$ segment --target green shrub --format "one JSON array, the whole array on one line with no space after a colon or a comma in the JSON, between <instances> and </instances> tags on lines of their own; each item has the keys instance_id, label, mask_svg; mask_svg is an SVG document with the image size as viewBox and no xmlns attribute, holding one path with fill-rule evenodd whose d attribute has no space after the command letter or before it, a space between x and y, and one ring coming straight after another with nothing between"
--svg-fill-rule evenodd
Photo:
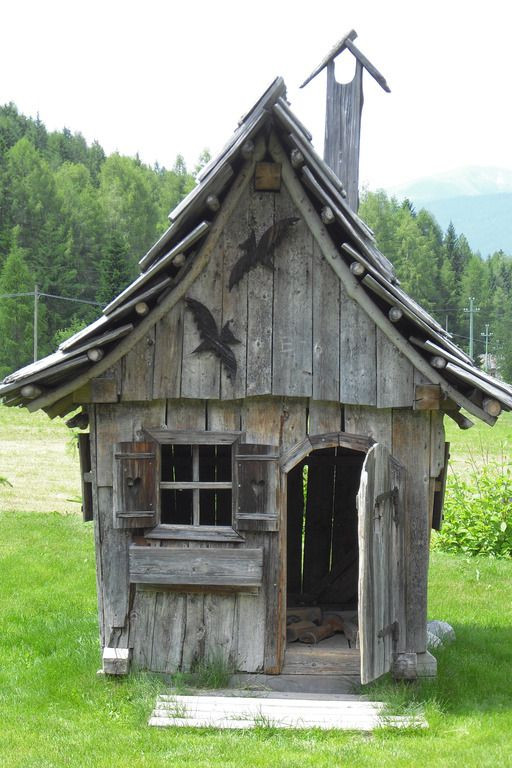
<instances>
[{"instance_id":1,"label":"green shrub","mask_svg":"<svg viewBox=\"0 0 512 768\"><path fill-rule=\"evenodd\" d=\"M500 464L488 463L478 467L475 463L471 464L467 477L463 479L452 470L448 481L444 506L444 520L442 530L434 537L433 546L447 552L460 552L472 555L485 555L499 557L512 557L512 461L504 461Z\"/></svg>"}]
</instances>

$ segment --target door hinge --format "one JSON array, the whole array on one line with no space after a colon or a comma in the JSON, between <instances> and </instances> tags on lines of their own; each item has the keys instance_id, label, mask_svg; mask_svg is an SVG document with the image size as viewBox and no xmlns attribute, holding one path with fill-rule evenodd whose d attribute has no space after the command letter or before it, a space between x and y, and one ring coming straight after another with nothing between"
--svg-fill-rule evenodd
<instances>
[{"instance_id":1,"label":"door hinge","mask_svg":"<svg viewBox=\"0 0 512 768\"><path fill-rule=\"evenodd\" d=\"M397 643L399 638L399 623L395 619L395 621L381 629L377 634L377 638L383 638L387 635L391 634L393 643Z\"/></svg>"},{"instance_id":2,"label":"door hinge","mask_svg":"<svg viewBox=\"0 0 512 768\"><path fill-rule=\"evenodd\" d=\"M395 486L391 490L384 492L380 494L376 497L374 505L375 509L379 508L386 500L391 499L393 506L393 519L395 523L398 523L398 511L399 489Z\"/></svg>"}]
</instances>

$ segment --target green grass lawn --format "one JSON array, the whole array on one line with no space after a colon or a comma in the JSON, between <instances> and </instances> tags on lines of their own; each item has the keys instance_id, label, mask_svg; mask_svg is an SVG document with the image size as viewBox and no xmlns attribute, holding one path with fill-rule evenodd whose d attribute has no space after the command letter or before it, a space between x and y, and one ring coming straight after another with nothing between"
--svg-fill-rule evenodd
<instances>
[{"instance_id":1,"label":"green grass lawn","mask_svg":"<svg viewBox=\"0 0 512 768\"><path fill-rule=\"evenodd\" d=\"M387 700L399 711L423 707L430 725L428 731L377 731L372 734L264 729L242 732L149 728L146 724L157 693L165 688L156 676L132 676L126 680L112 680L95 676L100 663L97 627L92 523L82 524L75 502L55 513L53 481L69 499L78 493L76 460L66 450L69 431L41 416L0 408L0 446L8 442L31 468L30 481L38 498L25 494L23 512L17 498L18 470L4 450L1 455L0 473L14 483L15 489L0 487L0 760L1 768L106 767L172 766L281 767L394 766L477 767L512 766L512 562L432 553L429 616L448 620L455 628L458 642L437 653L440 671L436 681L419 685L375 684L368 693ZM39 457L53 441L62 447L57 481L45 471L41 478Z\"/></svg>"},{"instance_id":2,"label":"green grass lawn","mask_svg":"<svg viewBox=\"0 0 512 768\"><path fill-rule=\"evenodd\" d=\"M461 430L449 417L444 419L447 440L450 444L451 463L456 472L462 472L466 466L475 464L479 466L483 463L496 461L500 462L505 458L511 459L512 451L512 412L503 412L492 427L466 413L474 422L474 427L468 430Z\"/></svg>"}]
</instances>

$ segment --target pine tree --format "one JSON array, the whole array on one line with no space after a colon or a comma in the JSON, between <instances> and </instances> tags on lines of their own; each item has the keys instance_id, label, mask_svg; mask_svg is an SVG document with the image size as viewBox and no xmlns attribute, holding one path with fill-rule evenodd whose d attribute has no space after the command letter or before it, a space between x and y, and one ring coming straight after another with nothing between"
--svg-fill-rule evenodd
<instances>
[{"instance_id":1,"label":"pine tree","mask_svg":"<svg viewBox=\"0 0 512 768\"><path fill-rule=\"evenodd\" d=\"M15 228L12 234L12 243L11 248L0 273L0 378L12 371L30 362L33 350L33 296L16 296L8 297L9 294L28 293L34 291L34 282L26 262L24 251L18 244L19 228Z\"/></svg>"},{"instance_id":2,"label":"pine tree","mask_svg":"<svg viewBox=\"0 0 512 768\"><path fill-rule=\"evenodd\" d=\"M100 264L99 287L95 299L103 304L107 304L125 288L129 282L131 271L129 266L128 257L129 250L126 239L120 232L113 231L110 236L109 242L105 250L104 256Z\"/></svg>"}]
</instances>

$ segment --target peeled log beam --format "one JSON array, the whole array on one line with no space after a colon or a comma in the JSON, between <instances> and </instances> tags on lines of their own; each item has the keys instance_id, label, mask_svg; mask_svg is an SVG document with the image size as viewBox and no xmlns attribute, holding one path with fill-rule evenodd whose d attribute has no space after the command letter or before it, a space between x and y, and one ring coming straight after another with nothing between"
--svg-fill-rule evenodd
<instances>
[{"instance_id":1,"label":"peeled log beam","mask_svg":"<svg viewBox=\"0 0 512 768\"><path fill-rule=\"evenodd\" d=\"M95 347L90 349L86 352L88 358L93 362L97 362L103 358L104 354L103 350L101 348Z\"/></svg>"},{"instance_id":2,"label":"peeled log beam","mask_svg":"<svg viewBox=\"0 0 512 768\"><path fill-rule=\"evenodd\" d=\"M350 264L350 269L351 273L357 277L360 277L364 275L366 271L364 265L356 261Z\"/></svg>"},{"instance_id":3,"label":"peeled log beam","mask_svg":"<svg viewBox=\"0 0 512 768\"><path fill-rule=\"evenodd\" d=\"M244 143L241 149L241 153L243 158L247 160L251 157L254 152L254 150L255 146L253 141L249 139L249 140Z\"/></svg>"},{"instance_id":4,"label":"peeled log beam","mask_svg":"<svg viewBox=\"0 0 512 768\"><path fill-rule=\"evenodd\" d=\"M447 362L445 358L441 356L437 355L435 355L430 358L430 363L434 368L438 369L442 369L446 367Z\"/></svg>"},{"instance_id":5,"label":"peeled log beam","mask_svg":"<svg viewBox=\"0 0 512 768\"><path fill-rule=\"evenodd\" d=\"M385 79L382 75L376 68L352 42L353 38L346 38L345 44L348 49L376 81L386 92L390 93L391 91Z\"/></svg>"},{"instance_id":6,"label":"peeled log beam","mask_svg":"<svg viewBox=\"0 0 512 768\"><path fill-rule=\"evenodd\" d=\"M465 430L470 428L474 426L474 422L473 422L457 410L450 410L445 412L459 427L460 429Z\"/></svg>"},{"instance_id":7,"label":"peeled log beam","mask_svg":"<svg viewBox=\"0 0 512 768\"><path fill-rule=\"evenodd\" d=\"M399 321L402 317L403 313L401 309L397 307L391 307L388 313L388 316L391 321L391 322L395 323Z\"/></svg>"},{"instance_id":8,"label":"peeled log beam","mask_svg":"<svg viewBox=\"0 0 512 768\"><path fill-rule=\"evenodd\" d=\"M300 86L300 89L304 87L326 67L328 63L339 55L347 46L347 41L356 39L357 35L356 31L352 29L343 37L336 44L329 52L322 61L304 81Z\"/></svg>"},{"instance_id":9,"label":"peeled log beam","mask_svg":"<svg viewBox=\"0 0 512 768\"><path fill-rule=\"evenodd\" d=\"M217 196L212 194L206 198L206 204L207 208L213 212L217 212L220 208L220 202Z\"/></svg>"},{"instance_id":10,"label":"peeled log beam","mask_svg":"<svg viewBox=\"0 0 512 768\"><path fill-rule=\"evenodd\" d=\"M87 412L81 412L65 422L69 428L77 428L82 430L87 428L89 425L89 416Z\"/></svg>"},{"instance_id":11,"label":"peeled log beam","mask_svg":"<svg viewBox=\"0 0 512 768\"><path fill-rule=\"evenodd\" d=\"M495 417L499 416L502 410L501 403L497 400L492 398L484 397L482 403L483 409L490 415Z\"/></svg>"},{"instance_id":12,"label":"peeled log beam","mask_svg":"<svg viewBox=\"0 0 512 768\"><path fill-rule=\"evenodd\" d=\"M313 141L313 135L291 110L285 98L280 97L277 102L282 111L284 111L296 126L304 135L308 141Z\"/></svg>"},{"instance_id":13,"label":"peeled log beam","mask_svg":"<svg viewBox=\"0 0 512 768\"><path fill-rule=\"evenodd\" d=\"M300 150L295 148L291 150L290 158L291 164L293 168L297 169L303 166L305 162L304 156Z\"/></svg>"},{"instance_id":14,"label":"peeled log beam","mask_svg":"<svg viewBox=\"0 0 512 768\"><path fill-rule=\"evenodd\" d=\"M321 213L321 219L324 224L330 224L334 222L335 216L332 210L329 206L323 206Z\"/></svg>"},{"instance_id":15,"label":"peeled log beam","mask_svg":"<svg viewBox=\"0 0 512 768\"><path fill-rule=\"evenodd\" d=\"M486 396L497 400L512 410L512 395L508 394L489 382L488 377L484 378L479 369L475 368L474 373L469 371L464 367L448 362L445 370L455 376L480 390Z\"/></svg>"},{"instance_id":16,"label":"peeled log beam","mask_svg":"<svg viewBox=\"0 0 512 768\"><path fill-rule=\"evenodd\" d=\"M42 394L42 389L34 384L27 384L21 388L20 393L23 398L32 399L37 397Z\"/></svg>"},{"instance_id":17,"label":"peeled log beam","mask_svg":"<svg viewBox=\"0 0 512 768\"><path fill-rule=\"evenodd\" d=\"M150 310L149 306L146 302L142 301L138 302L135 306L135 312L140 316L144 316L148 314Z\"/></svg>"}]
</instances>

